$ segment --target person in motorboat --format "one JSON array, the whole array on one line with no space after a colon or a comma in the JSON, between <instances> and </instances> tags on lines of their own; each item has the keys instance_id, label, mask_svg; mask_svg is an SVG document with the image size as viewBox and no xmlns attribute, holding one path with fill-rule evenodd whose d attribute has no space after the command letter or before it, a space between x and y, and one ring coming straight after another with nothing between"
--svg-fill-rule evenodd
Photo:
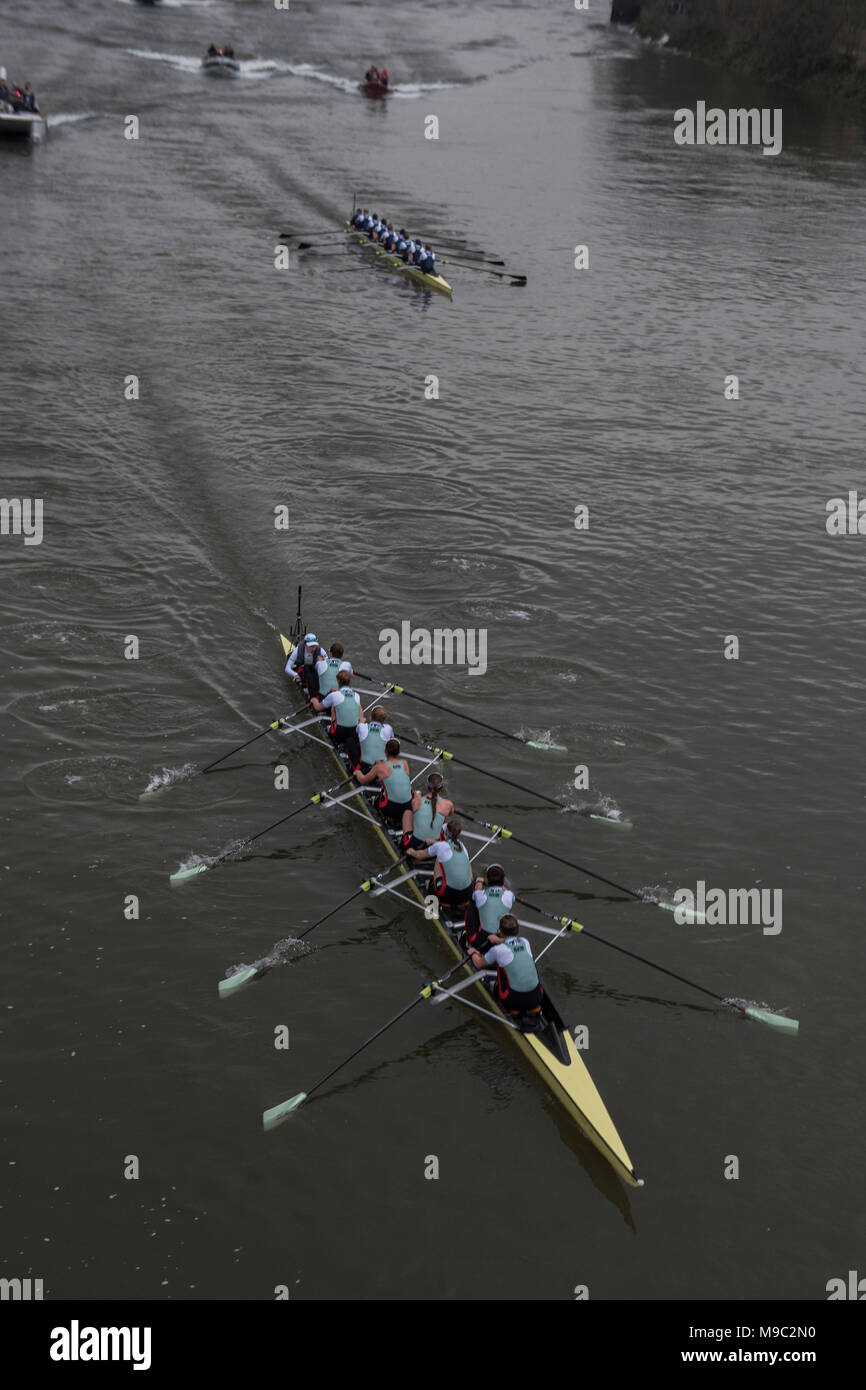
<instances>
[{"instance_id":1,"label":"person in motorboat","mask_svg":"<svg viewBox=\"0 0 866 1390\"><path fill-rule=\"evenodd\" d=\"M39 109L36 100L35 93L29 83L25 83L23 94L24 109L38 115Z\"/></svg>"},{"instance_id":2,"label":"person in motorboat","mask_svg":"<svg viewBox=\"0 0 866 1390\"><path fill-rule=\"evenodd\" d=\"M207 58L215 57L220 56L220 52L215 45L211 44L208 49L206 55Z\"/></svg>"},{"instance_id":3,"label":"person in motorboat","mask_svg":"<svg viewBox=\"0 0 866 1390\"><path fill-rule=\"evenodd\" d=\"M541 1015L543 994L529 941L519 935L519 922L512 914L506 914L500 919L496 935L502 939L483 954L476 950L471 951L472 962L477 971L495 965L497 974L493 995L511 1017Z\"/></svg>"},{"instance_id":4,"label":"person in motorboat","mask_svg":"<svg viewBox=\"0 0 866 1390\"><path fill-rule=\"evenodd\" d=\"M380 81L380 74L378 68L372 65L365 74L365 82L370 83L376 83Z\"/></svg>"},{"instance_id":5,"label":"person in motorboat","mask_svg":"<svg viewBox=\"0 0 866 1390\"><path fill-rule=\"evenodd\" d=\"M368 772L355 771L355 781L364 786L377 779L382 789L376 807L387 823L395 828L402 827L404 813L410 809L412 793L410 771L405 757L401 756L399 740L395 737L388 740L385 746L385 757L375 762Z\"/></svg>"},{"instance_id":6,"label":"person in motorboat","mask_svg":"<svg viewBox=\"0 0 866 1390\"><path fill-rule=\"evenodd\" d=\"M387 68L383 68L379 74L379 83L384 89L388 88L390 80Z\"/></svg>"},{"instance_id":7,"label":"person in motorboat","mask_svg":"<svg viewBox=\"0 0 866 1390\"><path fill-rule=\"evenodd\" d=\"M222 48L221 53L222 56L230 59L234 59L234 52L233 47L227 45Z\"/></svg>"}]
</instances>

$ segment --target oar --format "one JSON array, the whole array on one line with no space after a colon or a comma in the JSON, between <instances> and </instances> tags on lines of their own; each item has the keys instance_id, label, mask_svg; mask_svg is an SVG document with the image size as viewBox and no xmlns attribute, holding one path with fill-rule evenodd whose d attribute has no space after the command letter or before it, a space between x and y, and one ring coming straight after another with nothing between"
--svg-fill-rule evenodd
<instances>
[{"instance_id":1,"label":"oar","mask_svg":"<svg viewBox=\"0 0 866 1390\"><path fill-rule=\"evenodd\" d=\"M494 733L525 745L545 751L568 751L564 745L524 739L519 735L504 730L457 709L432 701L413 692L400 685L389 682L385 682L357 671L358 678L370 681L391 693L404 694L412 699L485 728Z\"/></svg>"},{"instance_id":2,"label":"oar","mask_svg":"<svg viewBox=\"0 0 866 1390\"><path fill-rule=\"evenodd\" d=\"M317 805L342 787L354 780L350 775L335 787L317 793L299 807L242 841L231 849L218 856L209 863L201 863L186 869L181 869L170 875L169 882L171 886L176 886L192 878L205 872L226 860L273 829L313 806Z\"/></svg>"},{"instance_id":3,"label":"oar","mask_svg":"<svg viewBox=\"0 0 866 1390\"><path fill-rule=\"evenodd\" d=\"M534 796L557 807L561 811L568 809L561 802L545 794L485 769L473 763L458 757L449 751L412 738L403 734L401 740L434 753L441 759L454 762L459 765L467 767L491 779L499 781L528 795ZM487 825L490 823L479 821L479 824Z\"/></svg>"},{"instance_id":4,"label":"oar","mask_svg":"<svg viewBox=\"0 0 866 1390\"><path fill-rule=\"evenodd\" d=\"M742 1005L731 999L722 996L691 980L665 967L592 932L573 919L555 914L530 902L519 895L515 895L518 902L561 925L563 929L580 933L644 964L700 992L737 1011L747 1018L789 1032L798 1032L799 1024L797 1020L756 1006Z\"/></svg>"},{"instance_id":5,"label":"oar","mask_svg":"<svg viewBox=\"0 0 866 1390\"><path fill-rule=\"evenodd\" d=\"M446 975L425 985L415 997L395 1015L373 1033L356 1049L306 1091L302 1091L286 1101L263 1112L263 1127L266 1132L273 1129L300 1107L309 1097L384 1033L398 1022L422 1001L431 997L438 987L442 985L468 961L469 957L465 955Z\"/></svg>"},{"instance_id":6,"label":"oar","mask_svg":"<svg viewBox=\"0 0 866 1390\"><path fill-rule=\"evenodd\" d=\"M485 256L481 256L474 258L477 260L482 259L486 265L495 266L505 266L506 262L501 259ZM476 268L471 261L457 260L453 254L447 260L447 264L454 264L472 269ZM432 240L436 241L436 237Z\"/></svg>"},{"instance_id":7,"label":"oar","mask_svg":"<svg viewBox=\"0 0 866 1390\"><path fill-rule=\"evenodd\" d=\"M285 716L279 716L258 733L246 741L198 771L195 775L202 775L250 745L268 733L283 729L302 713L306 713L306 708Z\"/></svg>"},{"instance_id":8,"label":"oar","mask_svg":"<svg viewBox=\"0 0 866 1390\"><path fill-rule=\"evenodd\" d=\"M363 893L368 892L399 864L403 862L403 858L390 864L377 875L365 879L357 889L297 936L294 940L301 940ZM220 998L224 998L238 991L270 967L260 961L254 965L245 968L219 982L218 993Z\"/></svg>"},{"instance_id":9,"label":"oar","mask_svg":"<svg viewBox=\"0 0 866 1390\"><path fill-rule=\"evenodd\" d=\"M503 839L513 839L514 842L578 871L623 893L638 901L649 903L670 912L680 912L688 923L700 924L705 921L704 914L677 904L669 903L648 896L618 883L547 849L522 839L507 828L495 825L461 810L455 810L455 815L493 830L498 830Z\"/></svg>"},{"instance_id":10,"label":"oar","mask_svg":"<svg viewBox=\"0 0 866 1390\"><path fill-rule=\"evenodd\" d=\"M266 727L246 741L234 748L203 768L196 770L180 780L187 781L204 774L252 744L271 731L276 731L287 726L291 720L297 718L298 714L307 712L305 710L300 710L289 715L277 718L269 723ZM156 788L148 790L139 795L139 801L146 800L165 788Z\"/></svg>"},{"instance_id":11,"label":"oar","mask_svg":"<svg viewBox=\"0 0 866 1390\"><path fill-rule=\"evenodd\" d=\"M447 265L454 263L461 265L461 268L469 269L479 273L487 273L495 276L498 278L506 278L510 280L513 285L518 285L522 286L527 284L527 275L504 271L497 271L484 266L471 266L464 263L454 262L451 259L443 258L442 263Z\"/></svg>"},{"instance_id":12,"label":"oar","mask_svg":"<svg viewBox=\"0 0 866 1390\"><path fill-rule=\"evenodd\" d=\"M280 239L294 239L298 237L315 236L320 238L324 236L342 236L344 233L342 229L327 228L329 229L309 229L301 232L285 231L278 233Z\"/></svg>"}]
</instances>

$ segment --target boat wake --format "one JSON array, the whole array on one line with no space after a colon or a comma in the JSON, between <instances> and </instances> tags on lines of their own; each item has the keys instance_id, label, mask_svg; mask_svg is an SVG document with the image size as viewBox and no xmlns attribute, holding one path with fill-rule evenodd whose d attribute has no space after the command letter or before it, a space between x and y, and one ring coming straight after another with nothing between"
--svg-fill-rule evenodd
<instances>
[{"instance_id":1,"label":"boat wake","mask_svg":"<svg viewBox=\"0 0 866 1390\"><path fill-rule=\"evenodd\" d=\"M268 65L271 70L323 83L354 97L358 95L359 81L357 77L347 78L319 68L309 63L290 63L276 60ZM399 83L389 90L389 99L417 99L427 93L454 87L459 84L451 83L433 82L431 83Z\"/></svg>"},{"instance_id":2,"label":"boat wake","mask_svg":"<svg viewBox=\"0 0 866 1390\"><path fill-rule=\"evenodd\" d=\"M97 117L98 113L93 111L85 111L87 112L69 113L52 113L50 117L50 127L53 132L59 126L74 124L89 119Z\"/></svg>"},{"instance_id":3,"label":"boat wake","mask_svg":"<svg viewBox=\"0 0 866 1390\"><path fill-rule=\"evenodd\" d=\"M128 48L123 51L129 55L149 61L165 62L176 71L199 74L202 70L201 57L147 50ZM252 59L239 61L239 71L234 75L260 81L270 76L279 68L285 66L267 60Z\"/></svg>"}]
</instances>

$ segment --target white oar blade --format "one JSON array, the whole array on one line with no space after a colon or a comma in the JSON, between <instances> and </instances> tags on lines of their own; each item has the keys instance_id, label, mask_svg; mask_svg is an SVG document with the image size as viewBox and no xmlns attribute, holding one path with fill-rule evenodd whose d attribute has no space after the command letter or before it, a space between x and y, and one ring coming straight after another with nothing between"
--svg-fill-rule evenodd
<instances>
[{"instance_id":1,"label":"white oar blade","mask_svg":"<svg viewBox=\"0 0 866 1390\"><path fill-rule=\"evenodd\" d=\"M556 743L533 740L526 740L527 746L544 751L568 751L566 746Z\"/></svg>"},{"instance_id":2,"label":"white oar blade","mask_svg":"<svg viewBox=\"0 0 866 1390\"><path fill-rule=\"evenodd\" d=\"M259 972L257 967L250 966L235 973L231 976L220 981L218 988L219 998L225 998L241 989L255 979Z\"/></svg>"},{"instance_id":3,"label":"white oar blade","mask_svg":"<svg viewBox=\"0 0 866 1390\"><path fill-rule=\"evenodd\" d=\"M742 1010L747 1018L787 1032L797 1033L799 1029L799 1024L798 1020L775 1013L771 1011L751 1006L747 1006Z\"/></svg>"},{"instance_id":4,"label":"white oar blade","mask_svg":"<svg viewBox=\"0 0 866 1390\"><path fill-rule=\"evenodd\" d=\"M281 1104L263 1112L263 1127L265 1131L271 1130L280 1124L302 1105L307 1096L307 1092L301 1092Z\"/></svg>"},{"instance_id":5,"label":"white oar blade","mask_svg":"<svg viewBox=\"0 0 866 1390\"><path fill-rule=\"evenodd\" d=\"M678 914L680 920L685 924L705 924L706 919L704 913L693 909L688 908L682 904L675 904L659 901L655 904L661 908L672 913Z\"/></svg>"},{"instance_id":6,"label":"white oar blade","mask_svg":"<svg viewBox=\"0 0 866 1390\"><path fill-rule=\"evenodd\" d=\"M181 869L170 876L169 882L171 887L176 887L194 877L207 871L211 867L205 863L200 863L189 868Z\"/></svg>"},{"instance_id":7,"label":"white oar blade","mask_svg":"<svg viewBox=\"0 0 866 1390\"><path fill-rule=\"evenodd\" d=\"M596 813L590 813L589 818L599 821L624 829L632 830L634 823L618 817Z\"/></svg>"}]
</instances>

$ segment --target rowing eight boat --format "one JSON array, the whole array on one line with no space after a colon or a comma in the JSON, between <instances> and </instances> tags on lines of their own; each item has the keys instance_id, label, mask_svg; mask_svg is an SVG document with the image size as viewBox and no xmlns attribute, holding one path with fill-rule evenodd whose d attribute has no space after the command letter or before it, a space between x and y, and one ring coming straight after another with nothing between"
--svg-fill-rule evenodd
<instances>
[{"instance_id":1,"label":"rowing eight boat","mask_svg":"<svg viewBox=\"0 0 866 1390\"><path fill-rule=\"evenodd\" d=\"M372 249L393 269L404 276L432 290L451 298L453 294L451 284L441 276L424 272L417 267L406 264L400 257L386 252L374 242L347 225L346 230L349 236L357 241L362 248Z\"/></svg>"},{"instance_id":2,"label":"rowing eight boat","mask_svg":"<svg viewBox=\"0 0 866 1390\"><path fill-rule=\"evenodd\" d=\"M457 986L461 993L467 986L474 997L483 1001L484 1011L508 1027L508 1035L526 1060L541 1078L550 1093L576 1123L583 1133L627 1184L640 1186L628 1153L565 1023L546 989L544 995L544 1029L538 1033L523 1032L513 1025L483 982L476 978L471 966L465 965L463 984ZM366 796L360 790L348 803L366 820L392 864L400 861L394 843ZM464 923L435 917L430 920L458 963L465 954L457 942ZM425 909L425 897L414 876L404 880L413 906ZM304 631L299 618L291 638L280 636L286 661ZM326 746L344 778L345 768L335 748L328 742Z\"/></svg>"}]
</instances>

